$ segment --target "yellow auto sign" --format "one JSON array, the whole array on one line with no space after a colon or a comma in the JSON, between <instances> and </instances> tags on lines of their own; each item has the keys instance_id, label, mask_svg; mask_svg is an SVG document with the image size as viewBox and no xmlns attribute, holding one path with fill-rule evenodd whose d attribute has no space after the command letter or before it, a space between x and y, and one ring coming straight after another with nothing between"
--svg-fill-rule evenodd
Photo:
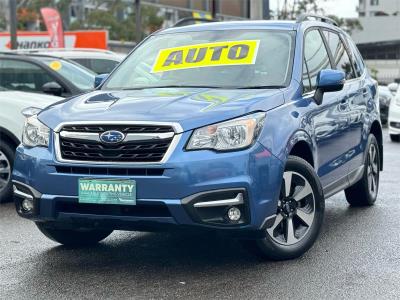
<instances>
[{"instance_id":1,"label":"yellow auto sign","mask_svg":"<svg viewBox=\"0 0 400 300\"><path fill-rule=\"evenodd\" d=\"M254 64L256 59L260 40L242 40L240 41L232 41L209 43L199 44L163 49L160 50L152 69L152 73L193 68L232 65L247 65Z\"/></svg>"}]
</instances>

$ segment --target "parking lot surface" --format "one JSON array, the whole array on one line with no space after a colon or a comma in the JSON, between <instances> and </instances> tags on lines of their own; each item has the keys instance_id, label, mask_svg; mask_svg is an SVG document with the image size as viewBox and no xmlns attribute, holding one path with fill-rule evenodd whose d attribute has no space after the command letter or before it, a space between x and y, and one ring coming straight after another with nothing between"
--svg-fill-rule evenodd
<instances>
[{"instance_id":1,"label":"parking lot surface","mask_svg":"<svg viewBox=\"0 0 400 300\"><path fill-rule=\"evenodd\" d=\"M33 223L18 217L11 203L0 206L0 299L96 299L100 298L117 299L209 299L213 298L248 299L339 299L399 299L400 292L400 144L391 143L385 130L384 161L384 171L381 175L380 191L376 205L368 208L349 208L343 192L327 200L325 222L319 239L313 248L300 259L283 262L272 262L264 261L247 252L237 241L199 234L116 232L95 248L69 249L48 240L38 231Z\"/></svg>"}]
</instances>

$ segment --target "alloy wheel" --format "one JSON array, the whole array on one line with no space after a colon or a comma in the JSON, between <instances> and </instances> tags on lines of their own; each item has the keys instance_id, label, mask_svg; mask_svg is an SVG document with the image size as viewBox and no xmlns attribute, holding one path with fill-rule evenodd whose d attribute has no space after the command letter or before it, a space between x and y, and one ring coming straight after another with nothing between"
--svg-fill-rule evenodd
<instances>
[{"instance_id":1,"label":"alloy wheel","mask_svg":"<svg viewBox=\"0 0 400 300\"><path fill-rule=\"evenodd\" d=\"M302 240L312 226L315 216L315 196L312 188L308 180L299 173L291 171L286 171L283 176L283 180L278 205L276 217L273 225L267 229L267 232L272 239L278 243L284 245L292 245Z\"/></svg>"},{"instance_id":2,"label":"alloy wheel","mask_svg":"<svg viewBox=\"0 0 400 300\"><path fill-rule=\"evenodd\" d=\"M11 178L11 168L10 163L6 155L0 150L0 192L1 192L7 187L9 182Z\"/></svg>"},{"instance_id":3,"label":"alloy wheel","mask_svg":"<svg viewBox=\"0 0 400 300\"><path fill-rule=\"evenodd\" d=\"M379 185L379 169L378 165L379 165L378 161L379 157L376 145L375 144L371 144L368 153L367 174L368 184L368 188L369 192L373 199L374 198L375 198L377 194Z\"/></svg>"}]
</instances>

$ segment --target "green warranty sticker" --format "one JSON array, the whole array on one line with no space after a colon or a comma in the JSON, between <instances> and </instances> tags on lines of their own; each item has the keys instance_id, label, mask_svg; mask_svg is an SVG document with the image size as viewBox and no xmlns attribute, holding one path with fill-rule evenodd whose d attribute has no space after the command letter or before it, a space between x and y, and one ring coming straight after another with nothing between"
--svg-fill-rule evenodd
<instances>
[{"instance_id":1,"label":"green warranty sticker","mask_svg":"<svg viewBox=\"0 0 400 300\"><path fill-rule=\"evenodd\" d=\"M79 180L79 203L104 204L134 205L136 205L136 183L134 180L118 179L88 179L84 178Z\"/></svg>"}]
</instances>

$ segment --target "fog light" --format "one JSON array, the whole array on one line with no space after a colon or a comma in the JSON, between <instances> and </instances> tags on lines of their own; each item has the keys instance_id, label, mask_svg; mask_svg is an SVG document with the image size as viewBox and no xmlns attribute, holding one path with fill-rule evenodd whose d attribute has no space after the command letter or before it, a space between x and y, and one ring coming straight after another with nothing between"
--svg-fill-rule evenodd
<instances>
[{"instance_id":1,"label":"fog light","mask_svg":"<svg viewBox=\"0 0 400 300\"><path fill-rule=\"evenodd\" d=\"M21 204L22 208L24 212L31 212L33 209L34 208L33 201L28 199L24 199Z\"/></svg>"},{"instance_id":2,"label":"fog light","mask_svg":"<svg viewBox=\"0 0 400 300\"><path fill-rule=\"evenodd\" d=\"M241 217L241 210L236 207L232 207L228 209L227 214L229 220L232 221L239 221Z\"/></svg>"}]
</instances>

